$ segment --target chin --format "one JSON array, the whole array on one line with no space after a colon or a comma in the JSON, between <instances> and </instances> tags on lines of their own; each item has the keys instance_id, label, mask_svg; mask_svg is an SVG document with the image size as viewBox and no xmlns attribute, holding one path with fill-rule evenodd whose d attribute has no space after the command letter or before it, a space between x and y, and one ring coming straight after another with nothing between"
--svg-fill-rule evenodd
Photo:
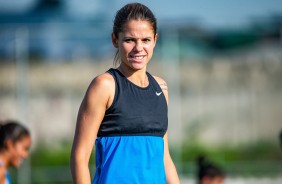
<instances>
[{"instance_id":1,"label":"chin","mask_svg":"<svg viewBox=\"0 0 282 184\"><path fill-rule=\"evenodd\" d=\"M141 67L132 66L131 68L134 70L140 70L144 68L144 67L145 66Z\"/></svg>"},{"instance_id":2,"label":"chin","mask_svg":"<svg viewBox=\"0 0 282 184\"><path fill-rule=\"evenodd\" d=\"M11 166L17 169L20 167L21 163L21 161L16 161L12 163Z\"/></svg>"},{"instance_id":3,"label":"chin","mask_svg":"<svg viewBox=\"0 0 282 184\"><path fill-rule=\"evenodd\" d=\"M20 166L20 164L18 163L13 163L11 166L16 169L18 169Z\"/></svg>"},{"instance_id":4,"label":"chin","mask_svg":"<svg viewBox=\"0 0 282 184\"><path fill-rule=\"evenodd\" d=\"M130 65L132 69L136 70L140 70L144 68L146 65L147 64L141 63L131 63Z\"/></svg>"}]
</instances>

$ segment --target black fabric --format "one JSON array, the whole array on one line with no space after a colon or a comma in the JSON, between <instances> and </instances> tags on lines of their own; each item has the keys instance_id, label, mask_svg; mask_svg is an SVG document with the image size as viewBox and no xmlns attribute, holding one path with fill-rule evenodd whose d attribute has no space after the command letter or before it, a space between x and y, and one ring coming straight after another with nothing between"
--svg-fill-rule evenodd
<instances>
[{"instance_id":1,"label":"black fabric","mask_svg":"<svg viewBox=\"0 0 282 184\"><path fill-rule=\"evenodd\" d=\"M138 86L128 80L119 70L110 68L107 72L113 76L115 80L115 96L113 102L111 106L106 112L98 132L98 137L109 136L136 135L144 135L159 136L163 137L166 131L168 126L168 122L167 113L168 113L166 100L164 95L159 85L155 79L146 71L149 81L149 85L144 88Z\"/></svg>"}]
</instances>

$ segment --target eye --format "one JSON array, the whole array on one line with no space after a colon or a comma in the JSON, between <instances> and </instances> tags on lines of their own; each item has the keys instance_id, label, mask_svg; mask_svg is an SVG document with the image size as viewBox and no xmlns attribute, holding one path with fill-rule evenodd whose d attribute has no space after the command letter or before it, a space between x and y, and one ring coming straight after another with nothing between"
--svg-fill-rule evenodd
<instances>
[{"instance_id":1,"label":"eye","mask_svg":"<svg viewBox=\"0 0 282 184\"><path fill-rule=\"evenodd\" d=\"M124 41L127 43L133 42L135 40L131 38L126 38Z\"/></svg>"},{"instance_id":2,"label":"eye","mask_svg":"<svg viewBox=\"0 0 282 184\"><path fill-rule=\"evenodd\" d=\"M145 42L146 43L151 41L151 39L147 38L142 40L144 41L142 42Z\"/></svg>"},{"instance_id":3,"label":"eye","mask_svg":"<svg viewBox=\"0 0 282 184\"><path fill-rule=\"evenodd\" d=\"M27 152L29 152L30 148L31 147L26 147L23 149Z\"/></svg>"}]
</instances>

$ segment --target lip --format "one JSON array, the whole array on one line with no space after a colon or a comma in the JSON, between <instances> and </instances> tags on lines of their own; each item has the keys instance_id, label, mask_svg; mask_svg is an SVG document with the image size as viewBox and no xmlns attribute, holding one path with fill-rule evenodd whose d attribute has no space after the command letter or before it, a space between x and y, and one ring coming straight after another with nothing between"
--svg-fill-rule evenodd
<instances>
[{"instance_id":1,"label":"lip","mask_svg":"<svg viewBox=\"0 0 282 184\"><path fill-rule=\"evenodd\" d=\"M137 62L142 62L146 56L147 55L129 55L129 59L134 61Z\"/></svg>"}]
</instances>

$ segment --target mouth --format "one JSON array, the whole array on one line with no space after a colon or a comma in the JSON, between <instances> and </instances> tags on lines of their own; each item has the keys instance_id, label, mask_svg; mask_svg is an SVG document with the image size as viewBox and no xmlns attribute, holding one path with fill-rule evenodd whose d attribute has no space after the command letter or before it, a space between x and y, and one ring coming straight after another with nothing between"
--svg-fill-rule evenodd
<instances>
[{"instance_id":1,"label":"mouth","mask_svg":"<svg viewBox=\"0 0 282 184\"><path fill-rule=\"evenodd\" d=\"M134 60L137 61L142 61L145 57L145 55L130 55L129 58Z\"/></svg>"}]
</instances>

